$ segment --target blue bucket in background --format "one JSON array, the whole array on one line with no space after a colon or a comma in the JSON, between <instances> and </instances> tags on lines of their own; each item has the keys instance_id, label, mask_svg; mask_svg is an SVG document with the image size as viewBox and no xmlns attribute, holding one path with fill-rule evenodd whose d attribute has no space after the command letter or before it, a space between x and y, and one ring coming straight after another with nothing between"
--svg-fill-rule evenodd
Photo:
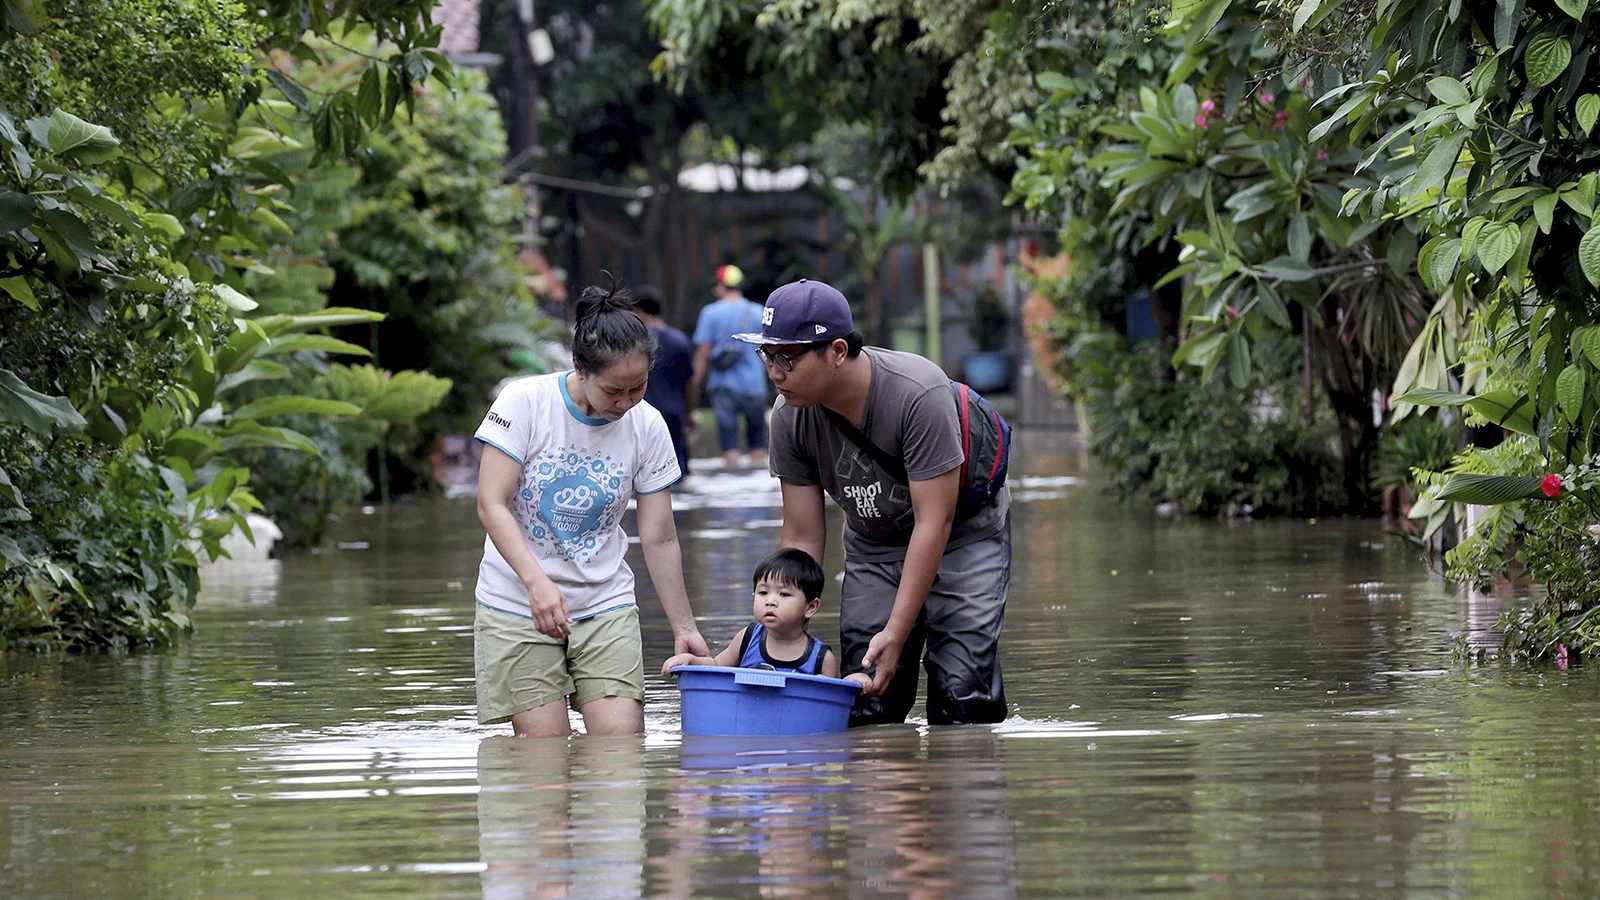
<instances>
[{"instance_id":1,"label":"blue bucket in background","mask_svg":"<svg viewBox=\"0 0 1600 900\"><path fill-rule=\"evenodd\" d=\"M855 682L834 678L758 669L711 666L676 666L671 671L678 676L682 704L682 732L687 735L736 736L789 736L842 732L848 728L849 714L860 688Z\"/></svg>"}]
</instances>

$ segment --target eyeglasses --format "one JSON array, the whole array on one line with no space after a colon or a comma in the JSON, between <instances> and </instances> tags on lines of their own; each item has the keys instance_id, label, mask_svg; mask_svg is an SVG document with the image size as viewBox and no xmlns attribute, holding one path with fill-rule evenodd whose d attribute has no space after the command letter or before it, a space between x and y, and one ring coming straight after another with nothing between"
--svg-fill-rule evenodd
<instances>
[{"instance_id":1,"label":"eyeglasses","mask_svg":"<svg viewBox=\"0 0 1600 900\"><path fill-rule=\"evenodd\" d=\"M764 366L775 366L783 371L792 371L797 361L808 353L812 352L820 344L814 343L802 344L798 351L790 354L780 353L763 346L757 346L756 352Z\"/></svg>"}]
</instances>

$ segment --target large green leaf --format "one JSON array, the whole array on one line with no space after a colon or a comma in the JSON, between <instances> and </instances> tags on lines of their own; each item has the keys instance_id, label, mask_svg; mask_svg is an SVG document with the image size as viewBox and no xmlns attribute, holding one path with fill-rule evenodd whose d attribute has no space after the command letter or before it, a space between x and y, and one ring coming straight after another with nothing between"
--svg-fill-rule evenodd
<instances>
[{"instance_id":1,"label":"large green leaf","mask_svg":"<svg viewBox=\"0 0 1600 900\"><path fill-rule=\"evenodd\" d=\"M1453 106L1469 103L1471 98L1467 88L1457 79L1447 76L1438 76L1428 81L1427 86L1430 92L1442 103Z\"/></svg>"},{"instance_id":2,"label":"large green leaf","mask_svg":"<svg viewBox=\"0 0 1600 900\"><path fill-rule=\"evenodd\" d=\"M1186 363L1203 367L1209 365L1214 359L1227 335L1226 330L1220 329L1191 339L1182 344L1174 354L1172 362L1175 367Z\"/></svg>"},{"instance_id":3,"label":"large green leaf","mask_svg":"<svg viewBox=\"0 0 1600 900\"><path fill-rule=\"evenodd\" d=\"M1264 315L1275 324L1286 330L1292 327L1286 306L1276 289L1268 281L1257 281L1257 288L1258 305Z\"/></svg>"},{"instance_id":4,"label":"large green leaf","mask_svg":"<svg viewBox=\"0 0 1600 900\"><path fill-rule=\"evenodd\" d=\"M1559 193L1551 192L1534 199L1532 206L1536 222L1541 232L1549 234L1553 226L1553 217L1556 206L1559 200Z\"/></svg>"},{"instance_id":5,"label":"large green leaf","mask_svg":"<svg viewBox=\"0 0 1600 900\"><path fill-rule=\"evenodd\" d=\"M1572 53L1571 46L1566 39L1552 32L1544 32L1534 37L1528 45L1524 61L1525 72L1532 87L1541 88L1553 82L1565 71L1571 60Z\"/></svg>"},{"instance_id":6,"label":"large green leaf","mask_svg":"<svg viewBox=\"0 0 1600 900\"><path fill-rule=\"evenodd\" d=\"M1454 278L1455 270L1462 252L1463 243L1460 238L1434 238L1427 243L1419 254L1418 264L1420 273L1427 287L1437 293L1442 293Z\"/></svg>"},{"instance_id":7,"label":"large green leaf","mask_svg":"<svg viewBox=\"0 0 1600 900\"><path fill-rule=\"evenodd\" d=\"M250 420L290 414L325 416L359 416L362 411L359 406L341 401L298 395L281 395L258 399L230 413L231 418Z\"/></svg>"},{"instance_id":8,"label":"large green leaf","mask_svg":"<svg viewBox=\"0 0 1600 900\"><path fill-rule=\"evenodd\" d=\"M1291 219L1287 235L1287 245L1290 257L1302 263L1308 263L1312 246L1312 239L1308 216L1303 212L1295 214Z\"/></svg>"},{"instance_id":9,"label":"large green leaf","mask_svg":"<svg viewBox=\"0 0 1600 900\"><path fill-rule=\"evenodd\" d=\"M1520 237L1520 230L1516 224L1508 222L1493 222L1484 226L1478 236L1477 257L1490 274L1497 273L1516 252Z\"/></svg>"},{"instance_id":10,"label":"large green leaf","mask_svg":"<svg viewBox=\"0 0 1600 900\"><path fill-rule=\"evenodd\" d=\"M1579 97L1575 105L1575 120L1586 136L1591 132L1600 113L1600 95L1589 93Z\"/></svg>"},{"instance_id":11,"label":"large green leaf","mask_svg":"<svg viewBox=\"0 0 1600 900\"><path fill-rule=\"evenodd\" d=\"M391 376L381 391L364 405L363 418L384 420L392 424L408 424L434 408L449 392L453 382L424 372L402 371Z\"/></svg>"},{"instance_id":12,"label":"large green leaf","mask_svg":"<svg viewBox=\"0 0 1600 900\"><path fill-rule=\"evenodd\" d=\"M12 504L26 511L27 507L21 494L9 477L4 468L0 468L0 497L4 497Z\"/></svg>"},{"instance_id":13,"label":"large green leaf","mask_svg":"<svg viewBox=\"0 0 1600 900\"><path fill-rule=\"evenodd\" d=\"M242 384L260 380L273 380L288 377L289 369L282 364L268 360L253 359L238 371L226 374L217 382L215 393L220 395Z\"/></svg>"},{"instance_id":14,"label":"large green leaf","mask_svg":"<svg viewBox=\"0 0 1600 900\"><path fill-rule=\"evenodd\" d=\"M280 90L286 99L303 113L309 114L313 111L304 91L288 77L274 69L268 68L265 73L267 80Z\"/></svg>"},{"instance_id":15,"label":"large green leaf","mask_svg":"<svg viewBox=\"0 0 1600 900\"><path fill-rule=\"evenodd\" d=\"M9 28L24 36L35 36L45 29L51 22L45 11L43 0L0 0L0 9L4 13L0 28Z\"/></svg>"},{"instance_id":16,"label":"large green leaf","mask_svg":"<svg viewBox=\"0 0 1600 900\"><path fill-rule=\"evenodd\" d=\"M1251 373L1251 359L1248 340L1242 333L1231 334L1228 347L1227 370L1230 381L1235 387L1242 390L1248 387Z\"/></svg>"},{"instance_id":17,"label":"large green leaf","mask_svg":"<svg viewBox=\"0 0 1600 900\"><path fill-rule=\"evenodd\" d=\"M32 390L15 373L0 368L0 423L16 423L40 435L50 435L54 426L59 425L69 431L78 431L88 424L65 397L51 397Z\"/></svg>"},{"instance_id":18,"label":"large green leaf","mask_svg":"<svg viewBox=\"0 0 1600 900\"><path fill-rule=\"evenodd\" d=\"M93 237L86 224L76 216L62 209L41 209L39 213L39 218L44 226L50 230L75 257L79 266L86 269L92 266L99 253Z\"/></svg>"},{"instance_id":19,"label":"large green leaf","mask_svg":"<svg viewBox=\"0 0 1600 900\"><path fill-rule=\"evenodd\" d=\"M1578 249L1578 257L1583 273L1593 286L1600 287L1600 223L1586 233L1580 241Z\"/></svg>"},{"instance_id":20,"label":"large green leaf","mask_svg":"<svg viewBox=\"0 0 1600 900\"><path fill-rule=\"evenodd\" d=\"M1438 500L1479 505L1498 505L1515 501L1542 497L1540 477L1467 474L1459 474L1452 477L1435 496Z\"/></svg>"},{"instance_id":21,"label":"large green leaf","mask_svg":"<svg viewBox=\"0 0 1600 900\"><path fill-rule=\"evenodd\" d=\"M1410 195L1414 196L1444 185L1448 180L1469 134L1463 130L1437 141L1420 165L1409 186Z\"/></svg>"},{"instance_id":22,"label":"large green leaf","mask_svg":"<svg viewBox=\"0 0 1600 900\"><path fill-rule=\"evenodd\" d=\"M1474 398L1470 395L1433 389L1412 389L1396 399L1396 402L1402 402L1420 406L1439 407L1458 407L1464 405Z\"/></svg>"},{"instance_id":23,"label":"large green leaf","mask_svg":"<svg viewBox=\"0 0 1600 900\"><path fill-rule=\"evenodd\" d=\"M1600 327L1587 329L1583 334L1580 344L1581 351L1589 360L1592 366L1600 370Z\"/></svg>"},{"instance_id":24,"label":"large green leaf","mask_svg":"<svg viewBox=\"0 0 1600 900\"><path fill-rule=\"evenodd\" d=\"M220 283L209 286L216 297L228 306L237 311L246 312L252 311L258 307L257 302L226 284Z\"/></svg>"},{"instance_id":25,"label":"large green leaf","mask_svg":"<svg viewBox=\"0 0 1600 900\"><path fill-rule=\"evenodd\" d=\"M1557 402L1569 421L1575 424L1580 422L1585 393L1586 378L1581 366L1573 363L1564 368L1557 378L1556 389Z\"/></svg>"},{"instance_id":26,"label":"large green leaf","mask_svg":"<svg viewBox=\"0 0 1600 900\"><path fill-rule=\"evenodd\" d=\"M1308 264L1287 256L1279 256L1261 265L1260 269L1267 276L1289 282L1298 282L1310 280L1316 275Z\"/></svg>"},{"instance_id":27,"label":"large green leaf","mask_svg":"<svg viewBox=\"0 0 1600 900\"><path fill-rule=\"evenodd\" d=\"M261 355L269 355L308 350L366 356L370 356L370 351L360 346L325 335L299 334L291 334L275 338L261 350Z\"/></svg>"},{"instance_id":28,"label":"large green leaf","mask_svg":"<svg viewBox=\"0 0 1600 900\"><path fill-rule=\"evenodd\" d=\"M34 221L36 204L33 197L23 193L0 191L0 233L14 232L26 227Z\"/></svg>"},{"instance_id":29,"label":"large green leaf","mask_svg":"<svg viewBox=\"0 0 1600 900\"><path fill-rule=\"evenodd\" d=\"M97 164L115 157L120 153L120 142L108 128L88 122L59 109L51 113L47 134L47 143L52 152L59 157L84 164Z\"/></svg>"},{"instance_id":30,"label":"large green leaf","mask_svg":"<svg viewBox=\"0 0 1600 900\"><path fill-rule=\"evenodd\" d=\"M328 328L370 323L381 322L385 317L383 313L372 310L344 307L330 307L319 311L290 317L282 317L286 322L277 330L268 329L271 334L308 330L315 328Z\"/></svg>"},{"instance_id":31,"label":"large green leaf","mask_svg":"<svg viewBox=\"0 0 1600 900\"><path fill-rule=\"evenodd\" d=\"M1555 5L1560 9L1576 20L1582 21L1587 10L1588 4L1588 0L1555 0Z\"/></svg>"},{"instance_id":32,"label":"large green leaf","mask_svg":"<svg viewBox=\"0 0 1600 900\"><path fill-rule=\"evenodd\" d=\"M321 456L320 448L309 438L299 432L286 428L265 426L255 422L247 421L231 424L226 435L221 439L221 448L225 452L251 447L284 449L304 452L314 456Z\"/></svg>"},{"instance_id":33,"label":"large green leaf","mask_svg":"<svg viewBox=\"0 0 1600 900\"><path fill-rule=\"evenodd\" d=\"M1465 404L1501 427L1523 434L1534 436L1538 434L1533 414L1535 406L1527 397L1507 390L1495 390L1474 397Z\"/></svg>"},{"instance_id":34,"label":"large green leaf","mask_svg":"<svg viewBox=\"0 0 1600 900\"><path fill-rule=\"evenodd\" d=\"M38 311L40 307L38 301L26 279L20 276L5 278L0 278L0 292L6 293L31 310Z\"/></svg>"},{"instance_id":35,"label":"large green leaf","mask_svg":"<svg viewBox=\"0 0 1600 900\"><path fill-rule=\"evenodd\" d=\"M1035 77L1035 83L1042 90L1048 92L1064 91L1072 89L1072 81L1060 73L1051 71L1038 73Z\"/></svg>"}]
</instances>

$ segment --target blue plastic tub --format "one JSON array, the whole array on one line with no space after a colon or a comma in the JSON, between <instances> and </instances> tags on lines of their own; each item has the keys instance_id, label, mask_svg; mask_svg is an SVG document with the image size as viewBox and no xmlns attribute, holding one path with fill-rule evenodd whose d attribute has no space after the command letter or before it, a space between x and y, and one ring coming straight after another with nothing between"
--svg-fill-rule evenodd
<instances>
[{"instance_id":1,"label":"blue plastic tub","mask_svg":"<svg viewBox=\"0 0 1600 900\"><path fill-rule=\"evenodd\" d=\"M861 686L842 679L757 669L711 666L676 666L671 671L677 675L682 699L682 730L684 734L722 736L748 735L775 736L822 734L847 730L849 714Z\"/></svg>"}]
</instances>

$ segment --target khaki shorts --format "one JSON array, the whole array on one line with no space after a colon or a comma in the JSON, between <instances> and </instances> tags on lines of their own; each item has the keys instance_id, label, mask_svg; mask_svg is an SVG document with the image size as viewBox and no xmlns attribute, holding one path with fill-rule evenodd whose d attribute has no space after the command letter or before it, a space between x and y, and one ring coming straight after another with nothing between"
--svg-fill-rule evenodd
<instances>
[{"instance_id":1,"label":"khaki shorts","mask_svg":"<svg viewBox=\"0 0 1600 900\"><path fill-rule=\"evenodd\" d=\"M515 715L571 696L573 708L580 709L590 701L615 696L631 698L643 702L643 661L638 609L632 605L573 622L568 639L555 639L539 632L532 619L484 606L478 603L475 624L475 675L479 723L488 724L507 722Z\"/></svg>"}]
</instances>

